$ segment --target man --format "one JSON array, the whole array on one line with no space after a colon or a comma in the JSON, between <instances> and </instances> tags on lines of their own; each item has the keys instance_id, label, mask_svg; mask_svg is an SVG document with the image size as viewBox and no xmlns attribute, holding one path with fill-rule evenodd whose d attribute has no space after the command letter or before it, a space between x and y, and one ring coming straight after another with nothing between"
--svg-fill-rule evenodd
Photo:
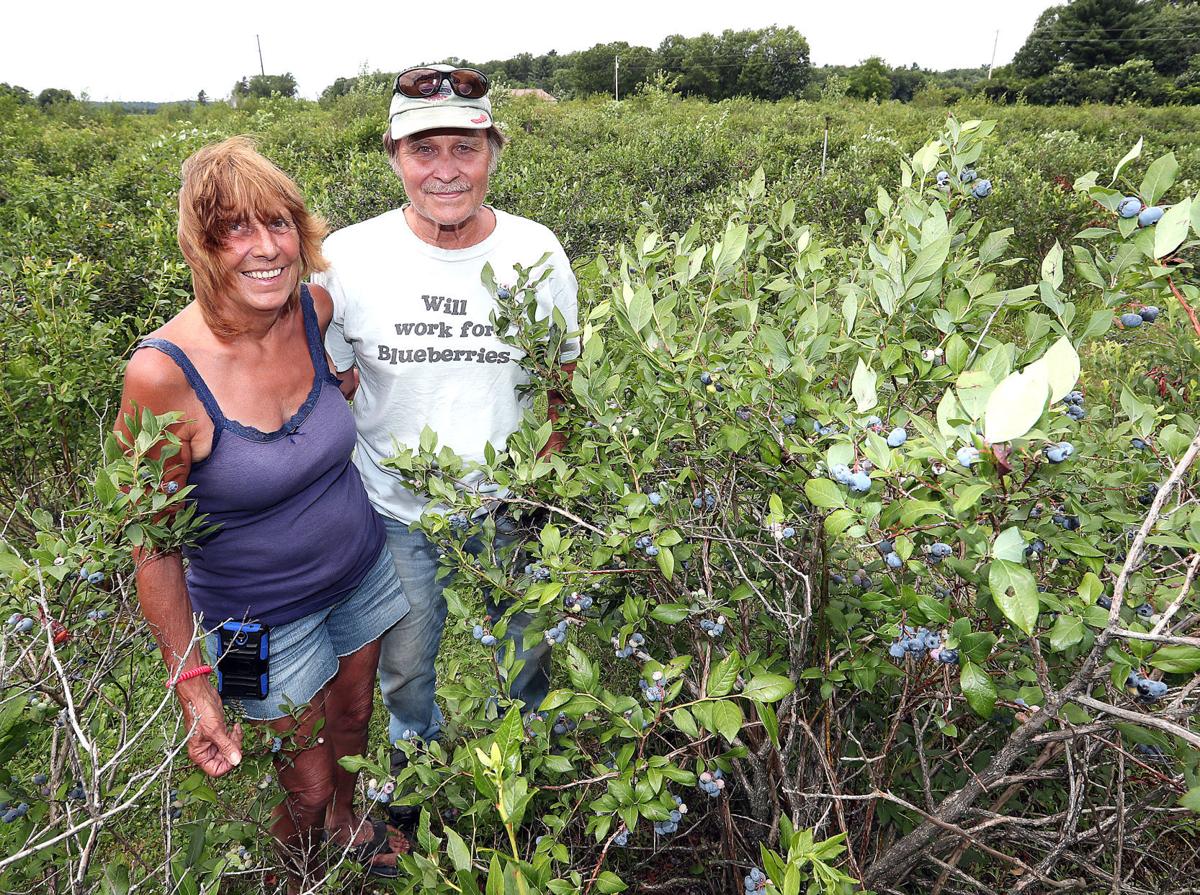
<instances>
[{"instance_id":1,"label":"man","mask_svg":"<svg viewBox=\"0 0 1200 895\"><path fill-rule=\"evenodd\" d=\"M546 227L485 205L489 177L499 159L505 140L493 122L486 78L478 71L441 64L406 70L397 77L383 144L408 197L408 205L334 233L322 248L331 268L317 280L330 291L335 309L326 344L339 372L355 368L360 383L352 405L358 431L356 461L372 502L384 517L389 545L412 611L383 637L379 669L391 740L436 737L443 720L434 700L434 664L447 612L436 549L421 532L408 530L430 499L407 489L397 473L380 465L400 445L416 448L425 425L465 460L483 461L485 444L501 447L518 426L525 407L516 391L527 379L510 348L493 333L488 319L496 304L480 275L489 263L498 284L516 283L515 265L532 266L548 252L551 272L537 288L539 306L547 316L557 306L571 332L577 327L577 284L560 243ZM520 614L509 622L506 636L526 662L508 689L532 712L548 693L549 649L541 640L527 652L519 649L528 618ZM567 365L578 355L577 341L560 359ZM403 765L403 752L394 751L393 764ZM396 812L398 822L412 819Z\"/></svg>"}]
</instances>

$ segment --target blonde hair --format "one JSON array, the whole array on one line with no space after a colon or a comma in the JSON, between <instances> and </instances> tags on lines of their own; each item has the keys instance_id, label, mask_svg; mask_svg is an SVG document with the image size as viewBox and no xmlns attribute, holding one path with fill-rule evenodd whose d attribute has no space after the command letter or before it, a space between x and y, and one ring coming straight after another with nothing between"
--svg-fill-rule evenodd
<instances>
[{"instance_id":1,"label":"blonde hair","mask_svg":"<svg viewBox=\"0 0 1200 895\"><path fill-rule=\"evenodd\" d=\"M223 295L235 288L234 275L225 269L219 255L233 223L253 218L265 224L280 217L289 217L298 231L300 247L300 272L297 285L284 310L290 313L298 304L300 284L306 280L311 272L324 270L328 266L319 248L329 229L321 216L309 212L296 183L256 150L251 139L237 135L197 151L182 163L179 202L178 242L192 273L193 291L207 326L218 336L235 336L238 330L222 316Z\"/></svg>"}]
</instances>

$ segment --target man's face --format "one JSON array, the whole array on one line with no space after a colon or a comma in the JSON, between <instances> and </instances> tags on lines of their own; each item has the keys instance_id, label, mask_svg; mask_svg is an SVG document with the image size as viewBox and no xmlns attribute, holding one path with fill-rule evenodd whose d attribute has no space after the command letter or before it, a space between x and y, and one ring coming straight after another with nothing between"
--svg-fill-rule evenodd
<instances>
[{"instance_id":1,"label":"man's face","mask_svg":"<svg viewBox=\"0 0 1200 895\"><path fill-rule=\"evenodd\" d=\"M402 139L397 150L398 166L405 191L416 213L422 218L441 227L458 227L470 221L478 212L487 195L490 152L484 131L464 129L440 129L420 132Z\"/></svg>"}]
</instances>

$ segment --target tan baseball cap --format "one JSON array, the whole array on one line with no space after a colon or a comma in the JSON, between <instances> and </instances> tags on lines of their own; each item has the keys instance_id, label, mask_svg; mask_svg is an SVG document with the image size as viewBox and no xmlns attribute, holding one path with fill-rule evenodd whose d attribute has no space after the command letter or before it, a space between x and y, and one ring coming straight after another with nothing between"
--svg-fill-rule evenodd
<instances>
[{"instance_id":1,"label":"tan baseball cap","mask_svg":"<svg viewBox=\"0 0 1200 895\"><path fill-rule=\"evenodd\" d=\"M460 96L453 91L449 79L443 79L435 92L428 96L416 97L407 96L397 91L393 94L389 111L389 123L391 136L395 141L422 131L443 128L487 129L493 125L490 100L485 93L482 97L470 98ZM449 74L461 67L448 64L435 64L420 67Z\"/></svg>"}]
</instances>

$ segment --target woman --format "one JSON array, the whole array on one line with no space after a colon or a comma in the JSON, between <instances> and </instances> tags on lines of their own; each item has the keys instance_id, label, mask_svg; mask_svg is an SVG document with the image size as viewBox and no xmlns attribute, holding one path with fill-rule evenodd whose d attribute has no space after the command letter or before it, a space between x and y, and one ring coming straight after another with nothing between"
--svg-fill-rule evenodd
<instances>
[{"instance_id":1,"label":"woman","mask_svg":"<svg viewBox=\"0 0 1200 895\"><path fill-rule=\"evenodd\" d=\"M383 527L350 460L356 429L342 390L353 387L332 375L321 343L333 309L325 289L301 285L310 272L326 266L319 250L325 224L306 210L298 188L243 138L232 138L198 151L183 164L178 239L193 276L195 300L138 346L126 370L121 416L146 407L156 414L178 411L180 451L170 459L164 489L170 493L189 483L198 511L220 527L200 544L180 554L141 551L136 555L138 600L157 639L190 732L188 756L212 777L227 773L241 762L242 728L226 726L222 702L193 645L194 611L210 633L229 620L267 625L269 690L265 698L226 698L249 722L273 728L282 743L274 762L287 797L276 809L272 830L281 844L306 856L291 877L314 871L310 845L327 837L379 875L396 876L396 849L404 844L381 823L366 823L351 810L356 776L337 765L339 756L365 753L381 635L409 610L385 542ZM210 659L221 655L217 633L207 643Z\"/></svg>"}]
</instances>

